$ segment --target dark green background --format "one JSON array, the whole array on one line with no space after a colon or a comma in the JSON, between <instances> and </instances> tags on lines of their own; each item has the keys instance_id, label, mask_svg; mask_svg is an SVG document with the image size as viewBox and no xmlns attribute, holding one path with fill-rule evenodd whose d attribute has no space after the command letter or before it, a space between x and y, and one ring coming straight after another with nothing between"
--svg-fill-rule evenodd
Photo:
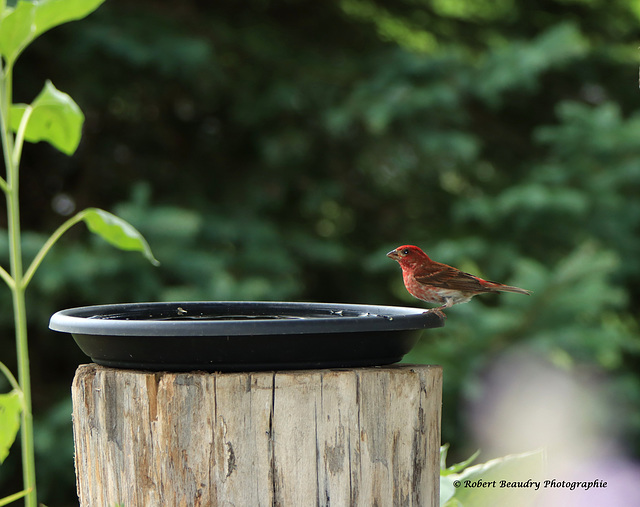
<instances>
[{"instance_id":1,"label":"dark green background","mask_svg":"<svg viewBox=\"0 0 640 507\"><path fill-rule=\"evenodd\" d=\"M640 10L626 0L466 1L422 0L308 2L292 0L184 2L110 0L88 18L44 34L23 56L15 69L15 102L31 102L48 79L76 100L87 116L79 151L70 159L43 144L25 147L21 175L25 251L30 257L73 207L100 206L129 220L145 235L162 266L155 269L137 254L116 251L78 226L55 247L29 288L29 311L40 499L52 507L75 504L69 390L76 365L88 361L69 338L46 329L50 314L68 306L150 300L286 300L421 305L404 291L398 266L383 254L402 243L418 244L434 258L488 278L532 289L533 296L485 296L450 310L445 328L427 332L409 360L444 365L443 441L452 443L451 458L465 458L476 448L466 428L466 404L482 398L482 377L497 357L518 347L559 369L603 379L627 450L637 457L640 450L640 393L638 315L640 288L640 127L638 77ZM14 366L12 317L8 290L0 293L2 361ZM18 477L18 446L0 470L2 489L12 493ZM6 237L0 237L0 260L7 266Z\"/></svg>"}]
</instances>

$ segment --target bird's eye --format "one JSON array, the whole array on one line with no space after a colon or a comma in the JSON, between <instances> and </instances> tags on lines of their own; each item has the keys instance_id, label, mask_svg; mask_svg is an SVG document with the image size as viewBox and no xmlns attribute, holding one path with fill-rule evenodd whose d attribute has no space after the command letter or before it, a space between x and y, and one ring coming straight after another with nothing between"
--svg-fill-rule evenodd
<instances>
[{"instance_id":1,"label":"bird's eye","mask_svg":"<svg viewBox=\"0 0 640 507\"><path fill-rule=\"evenodd\" d=\"M406 249L402 250L402 254L404 255L408 255L409 254L409 250L408 248L404 248Z\"/></svg>"}]
</instances>

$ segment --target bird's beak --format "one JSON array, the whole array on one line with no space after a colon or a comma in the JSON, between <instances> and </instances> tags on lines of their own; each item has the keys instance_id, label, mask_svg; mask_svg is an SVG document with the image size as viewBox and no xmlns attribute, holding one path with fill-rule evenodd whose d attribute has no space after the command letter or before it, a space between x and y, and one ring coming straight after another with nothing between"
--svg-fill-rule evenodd
<instances>
[{"instance_id":1,"label":"bird's beak","mask_svg":"<svg viewBox=\"0 0 640 507\"><path fill-rule=\"evenodd\" d=\"M390 258L396 260L400 257L395 249L385 254Z\"/></svg>"}]
</instances>

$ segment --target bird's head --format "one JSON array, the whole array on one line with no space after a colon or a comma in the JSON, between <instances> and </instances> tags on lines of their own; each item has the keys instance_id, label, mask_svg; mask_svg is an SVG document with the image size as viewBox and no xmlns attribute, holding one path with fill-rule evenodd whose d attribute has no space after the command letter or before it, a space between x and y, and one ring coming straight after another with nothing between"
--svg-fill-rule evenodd
<instances>
[{"instance_id":1,"label":"bird's head","mask_svg":"<svg viewBox=\"0 0 640 507\"><path fill-rule=\"evenodd\" d=\"M403 245L387 253L388 257L397 261L403 267L412 267L426 260L430 260L429 258L419 247L411 245Z\"/></svg>"}]
</instances>

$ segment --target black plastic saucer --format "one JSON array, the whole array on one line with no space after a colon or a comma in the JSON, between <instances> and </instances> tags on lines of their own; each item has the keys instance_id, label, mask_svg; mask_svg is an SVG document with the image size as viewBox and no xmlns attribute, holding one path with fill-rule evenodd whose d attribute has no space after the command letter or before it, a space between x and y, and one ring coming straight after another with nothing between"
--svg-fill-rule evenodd
<instances>
[{"instance_id":1,"label":"black plastic saucer","mask_svg":"<svg viewBox=\"0 0 640 507\"><path fill-rule=\"evenodd\" d=\"M98 364L113 367L159 371L239 371L353 367L391 364L399 361L419 340L419 330L444 326L444 317L420 308L342 304L287 302L165 302L159 303L136 303L93 306L63 310L51 316L50 329L71 334L82 351Z\"/></svg>"}]
</instances>

